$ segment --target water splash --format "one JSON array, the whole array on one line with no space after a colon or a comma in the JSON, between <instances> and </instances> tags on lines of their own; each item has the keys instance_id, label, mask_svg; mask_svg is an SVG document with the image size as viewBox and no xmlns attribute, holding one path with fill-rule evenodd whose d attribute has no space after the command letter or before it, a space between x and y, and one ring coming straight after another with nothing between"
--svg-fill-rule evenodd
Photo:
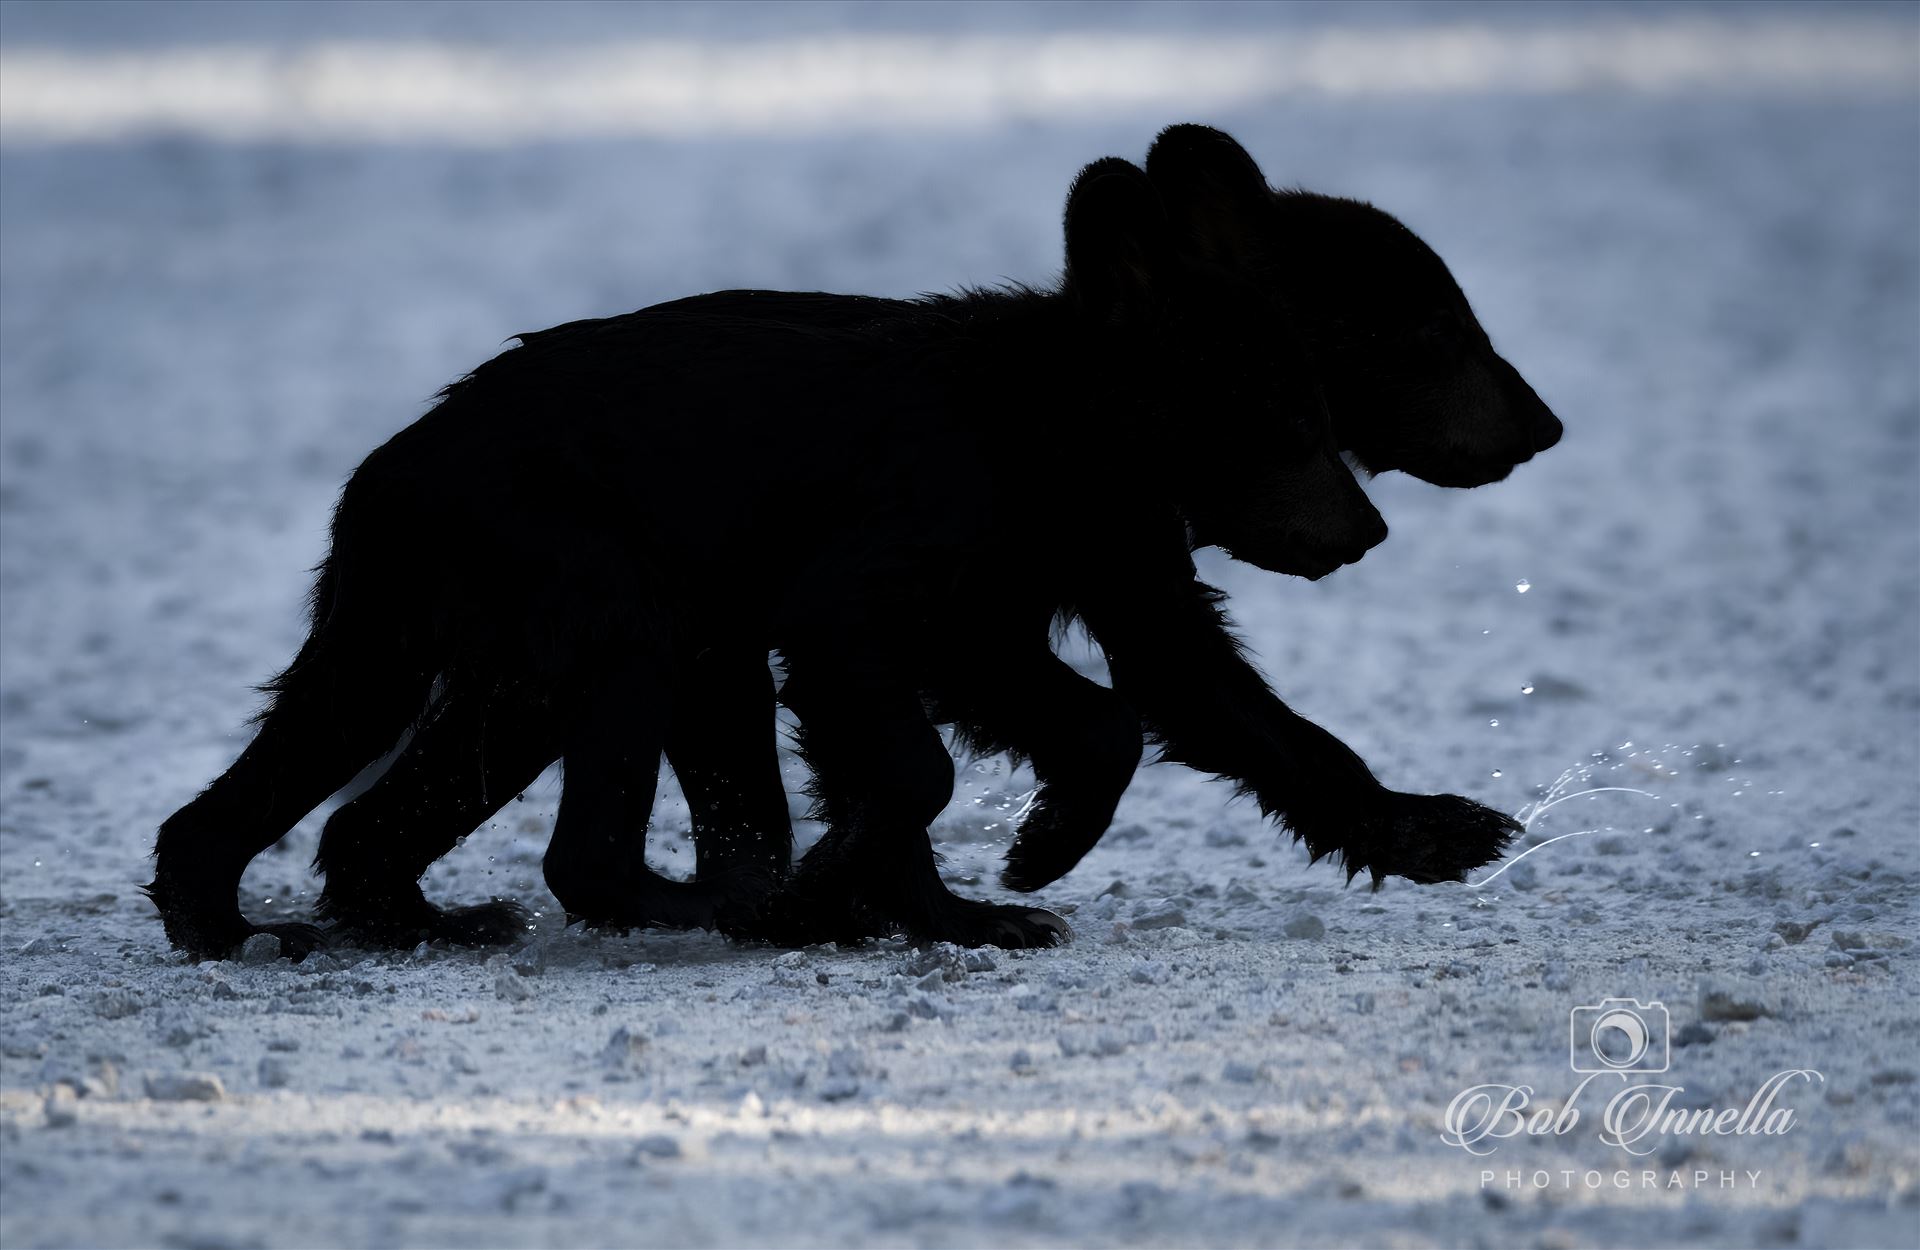
<instances>
[{"instance_id":1,"label":"water splash","mask_svg":"<svg viewBox=\"0 0 1920 1250\"><path fill-rule=\"evenodd\" d=\"M1589 786L1576 790L1570 788L1593 780L1595 765L1588 764L1564 770L1541 797L1522 806L1514 815L1524 832L1531 833L1534 824L1551 809L1574 799L1612 793L1626 793L1649 799L1659 799L1658 795L1630 786ZM1479 881L1466 883L1470 889L1481 889L1533 853L1558 842L1609 830L1613 826L1600 826L1559 835L1546 839L1505 861ZM1596 758L1604 758L1604 753L1595 753Z\"/></svg>"}]
</instances>

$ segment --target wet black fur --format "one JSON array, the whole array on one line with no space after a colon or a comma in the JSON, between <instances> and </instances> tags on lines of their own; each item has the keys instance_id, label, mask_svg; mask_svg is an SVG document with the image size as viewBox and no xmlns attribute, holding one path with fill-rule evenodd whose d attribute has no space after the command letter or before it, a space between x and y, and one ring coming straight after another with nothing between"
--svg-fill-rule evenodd
<instances>
[{"instance_id":1,"label":"wet black fur","mask_svg":"<svg viewBox=\"0 0 1920 1250\"><path fill-rule=\"evenodd\" d=\"M317 859L327 878L321 916L371 940L505 941L524 921L512 903L439 911L418 890L423 869L559 756L566 782L547 862L548 884L569 912L602 925L747 925L791 849L768 716L768 648L782 652L789 676L779 696L800 715L835 834L797 897L869 912L919 937L1023 945L1053 941L1065 928L1047 912L955 899L940 883L924 828L951 793L951 763L921 704L922 690L965 692L984 716L1020 720L1021 681L1053 664L1043 631L1063 604L1085 616L1129 675L1134 642L1225 669L1219 696L1285 712L1239 659L1187 557L1188 531L1267 567L1316 575L1362 554L1385 530L1340 462L1284 308L1227 262L1179 249L1159 193L1136 167L1110 160L1084 170L1068 203L1068 278L1059 289L972 292L809 319L793 309L839 307L840 296L779 296L780 316L746 312L747 292L540 331L446 390L437 407L368 457L343 490L304 648L274 684L257 736L230 769L160 828L151 894L176 946L221 955L257 930L236 908L237 880L250 858L411 731L386 775L329 820ZM1037 718L1036 764L1059 742L1107 788L1138 759L1140 724L1116 695L1075 687L1064 724ZM702 840L699 879L677 884L648 871L641 851L662 749L686 785ZM953 636L953 615L1011 544L1033 558L1033 580L977 638ZM1175 756L1235 776L1272 764L1237 746L1220 754L1181 712L1159 725L1150 674L1141 710ZM319 940L306 926L274 927L296 951Z\"/></svg>"},{"instance_id":2,"label":"wet black fur","mask_svg":"<svg viewBox=\"0 0 1920 1250\"><path fill-rule=\"evenodd\" d=\"M1386 790L1341 743L1283 707L1246 663L1214 591L1195 581L1192 566L1165 526L1144 528L1129 548L1135 560L1115 581L1032 605L1021 637L1010 633L979 663L987 631L965 615L980 599L961 599L949 619L969 621L928 671L929 704L977 752L1006 751L1033 760L1040 785L1008 857L1003 882L1017 889L1037 889L1069 871L1102 834L1139 757L1139 730L1167 757L1225 777L1304 841L1315 860L1334 855L1351 877L1400 875L1419 882L1452 880L1495 857L1515 828L1508 818L1457 796L1410 795ZM1512 368L1496 354L1445 266L1409 229L1371 205L1298 191L1272 192L1245 151L1217 131L1175 126L1157 142L1146 164L1186 248L1253 277L1293 311L1342 445L1374 473L1400 469L1441 485L1473 486L1495 481L1560 438L1560 423ZM807 858L792 889L775 899L766 929L784 941L843 936L831 922L809 930L805 916L843 922L848 891L835 884L848 857L832 835ZM1042 651L1046 607L1084 619L1112 662L1114 692L1102 691ZM758 297L755 315L779 318L881 318L899 306L768 294Z\"/></svg>"}]
</instances>

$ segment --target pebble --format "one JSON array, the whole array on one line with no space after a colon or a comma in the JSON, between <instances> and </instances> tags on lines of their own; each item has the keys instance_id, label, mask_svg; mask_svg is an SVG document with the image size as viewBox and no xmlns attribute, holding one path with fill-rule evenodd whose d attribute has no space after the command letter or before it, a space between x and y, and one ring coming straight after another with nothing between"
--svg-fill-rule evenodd
<instances>
[{"instance_id":1,"label":"pebble","mask_svg":"<svg viewBox=\"0 0 1920 1250\"><path fill-rule=\"evenodd\" d=\"M1310 913L1301 912L1290 917L1283 926L1283 932L1287 937L1300 940L1317 940L1325 936L1326 929L1324 923L1320 918Z\"/></svg>"},{"instance_id":2,"label":"pebble","mask_svg":"<svg viewBox=\"0 0 1920 1250\"><path fill-rule=\"evenodd\" d=\"M1168 967L1164 962L1149 960L1137 960L1129 969L1129 978L1136 983L1157 985L1166 983L1169 975Z\"/></svg>"},{"instance_id":3,"label":"pebble","mask_svg":"<svg viewBox=\"0 0 1920 1250\"><path fill-rule=\"evenodd\" d=\"M534 988L528 980L510 968L503 968L496 976L494 988L497 997L502 1000L512 1002L523 1002L534 997Z\"/></svg>"},{"instance_id":4,"label":"pebble","mask_svg":"<svg viewBox=\"0 0 1920 1250\"><path fill-rule=\"evenodd\" d=\"M1775 1014L1774 1007L1766 1001L1758 989L1703 981L1698 988L1699 1017L1704 1021L1750 1021Z\"/></svg>"},{"instance_id":5,"label":"pebble","mask_svg":"<svg viewBox=\"0 0 1920 1250\"><path fill-rule=\"evenodd\" d=\"M790 965L773 967L770 977L770 984L786 988L808 988L818 983L812 970Z\"/></svg>"},{"instance_id":6,"label":"pebble","mask_svg":"<svg viewBox=\"0 0 1920 1250\"><path fill-rule=\"evenodd\" d=\"M520 975L529 977L538 976L545 971L547 958L545 948L537 944L530 944L519 949L509 956L509 964Z\"/></svg>"},{"instance_id":7,"label":"pebble","mask_svg":"<svg viewBox=\"0 0 1920 1250\"><path fill-rule=\"evenodd\" d=\"M156 1101L188 1101L211 1102L223 1101L227 1095L218 1075L196 1072L160 1073L144 1073L144 1086L146 1097Z\"/></svg>"},{"instance_id":8,"label":"pebble","mask_svg":"<svg viewBox=\"0 0 1920 1250\"><path fill-rule=\"evenodd\" d=\"M925 980L937 976L941 979L925 983L924 988L937 988L944 983L957 983L964 980L968 974L994 970L995 964L987 952L968 949L952 943L944 942L911 953L895 969L898 975Z\"/></svg>"},{"instance_id":9,"label":"pebble","mask_svg":"<svg viewBox=\"0 0 1920 1250\"><path fill-rule=\"evenodd\" d=\"M1135 930L1152 930L1186 926L1185 912L1178 906L1165 899L1145 905L1130 916L1130 926Z\"/></svg>"},{"instance_id":10,"label":"pebble","mask_svg":"<svg viewBox=\"0 0 1920 1250\"><path fill-rule=\"evenodd\" d=\"M1800 945L1822 921L1816 919L1805 922L1781 921L1774 926L1774 931L1787 945Z\"/></svg>"},{"instance_id":11,"label":"pebble","mask_svg":"<svg viewBox=\"0 0 1920 1250\"><path fill-rule=\"evenodd\" d=\"M105 1019L111 1020L129 1017L141 1011L145 1003L137 992L124 988L113 988L104 991L95 997L93 1004L96 1014Z\"/></svg>"},{"instance_id":12,"label":"pebble","mask_svg":"<svg viewBox=\"0 0 1920 1250\"><path fill-rule=\"evenodd\" d=\"M282 956L282 945L280 939L272 933L257 932L249 936L241 945L239 954L241 963L249 965L257 965L269 963L279 960Z\"/></svg>"},{"instance_id":13,"label":"pebble","mask_svg":"<svg viewBox=\"0 0 1920 1250\"><path fill-rule=\"evenodd\" d=\"M653 1159L676 1159L682 1157L683 1151L678 1139L666 1134L652 1134L640 1138L634 1143L633 1160L637 1162Z\"/></svg>"},{"instance_id":14,"label":"pebble","mask_svg":"<svg viewBox=\"0 0 1920 1250\"><path fill-rule=\"evenodd\" d=\"M907 999L906 1009L912 1016L923 1019L942 1019L952 1016L952 1007L945 998L922 992L916 992Z\"/></svg>"},{"instance_id":15,"label":"pebble","mask_svg":"<svg viewBox=\"0 0 1920 1250\"><path fill-rule=\"evenodd\" d=\"M1685 1025L1674 1033L1672 1040L1675 1046L1683 1047L1713 1043L1717 1035L1703 1024L1697 1021Z\"/></svg>"}]
</instances>

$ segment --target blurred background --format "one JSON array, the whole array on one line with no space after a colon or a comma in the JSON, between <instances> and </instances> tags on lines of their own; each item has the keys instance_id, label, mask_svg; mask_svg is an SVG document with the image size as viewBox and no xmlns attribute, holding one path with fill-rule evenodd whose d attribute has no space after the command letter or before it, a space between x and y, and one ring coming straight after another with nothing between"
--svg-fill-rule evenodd
<instances>
[{"instance_id":1,"label":"blurred background","mask_svg":"<svg viewBox=\"0 0 1920 1250\"><path fill-rule=\"evenodd\" d=\"M1368 486L1394 536L1359 565L1312 586L1202 557L1279 691L1355 746L1396 789L1466 793L1511 812L1573 777L1660 789L1660 803L1604 811L1612 834L1544 849L1486 890L1347 892L1220 788L1174 767L1142 770L1107 841L1043 899L1095 934L1120 904L1103 886L1126 877L1261 970L1303 957L1274 935L1306 908L1399 967L1443 966L1458 931L1477 926L1488 976L1459 985L1476 1027L1442 1021L1433 985L1380 996L1436 1081L1497 1079L1509 1051L1564 1063L1566 998L1664 989L1657 967L1716 965L1851 996L1794 1018L1771 1064L1887 1062L1898 1047L1860 1022L1910 999L1884 981L1912 965L1808 944L1767 965L1777 921L1802 937L1844 902L1849 926L1913 927L1920 745L1920 10L1909 4L598 4L542 3L0 4L0 920L23 953L44 934L94 977L164 963L159 927L138 893L153 829L239 751L262 682L291 656L334 496L358 460L516 332L736 285L905 295L1056 273L1066 186L1095 157L1141 158L1160 127L1200 120L1235 134L1275 183L1370 199L1403 219L1447 260L1496 344L1565 420L1566 440L1498 485L1463 493L1387 475ZM1388 1144L1359 1130L1263 1161L1293 1179L1356 1150L1399 1152L1357 1187L1312 1182L1319 1241L1482 1238L1480 1195L1393 1208L1443 1172L1417 1101ZM1886 1164L1800 1167L1795 1183L1862 1198L1880 1222L1911 1214L1912 1073L1861 1073L1819 1133L1878 1132ZM435 897L516 896L551 910L538 867L557 792L549 779L432 871ZM937 830L953 877L986 894L1025 780L998 761L977 761ZM1759 1197L1674 1223L1592 1226L1606 1244L1780 1241ZM120 1200L74 1201L66 1182L114 1185L91 1146L19 1216L23 1245L71 1214L74 1244L105 1242L90 1220ZM249 873L253 915L307 915L315 818ZM1169 1228L1237 1242L1275 1228L1200 1189ZM796 1193L859 1215L864 1172L780 1191L755 1234L782 1245ZM636 937L672 995L712 951ZM1293 1042L1373 1075L1341 1014ZM683 872L685 810L665 788L652 857ZM505 1075L552 1103L565 1070L533 1052ZM1125 955L1091 942L1047 957L1064 978ZM1071 1103L1119 1107L1136 1095L1092 1068ZM43 947L7 991L34 1005L55 965ZM741 1186L700 1210L739 1245ZM1752 1051L1723 1045L1719 1089L1747 1089ZM953 1148L990 1172L1010 1139L988 1135ZM1564 806L1533 829L1534 842L1597 820ZM1419 1081L1386 1050L1375 1073L1396 1096ZM1010 1098L1002 1056L965 1098ZM1114 972L1110 1008L1154 991ZM1269 1013L1264 987L1241 999L1249 1031ZM296 1140L279 1194L308 1186ZM807 1024L768 1027L777 1043L814 1045ZM1828 1244L1885 1244L1890 1222ZM911 1239L881 1211L873 1240Z\"/></svg>"},{"instance_id":2,"label":"blurred background","mask_svg":"<svg viewBox=\"0 0 1920 1250\"><path fill-rule=\"evenodd\" d=\"M1627 740L1751 737L1914 803L1916 426L1916 9L1906 5L762 4L542 4L6 4L0 62L0 772L60 784L14 793L5 837L57 843L46 858L90 880L136 875L145 832L231 758L260 682L290 656L333 495L357 460L514 332L735 285L900 294L1055 273L1063 192L1078 167L1105 153L1138 159L1160 126L1199 119L1236 134L1275 182L1370 199L1400 216L1447 258L1496 343L1566 420L1566 443L1502 485L1466 494L1388 476L1372 489L1397 536L1360 566L1314 588L1210 562L1282 692L1347 736L1400 786L1468 791L1516 807L1566 759Z\"/></svg>"}]
</instances>

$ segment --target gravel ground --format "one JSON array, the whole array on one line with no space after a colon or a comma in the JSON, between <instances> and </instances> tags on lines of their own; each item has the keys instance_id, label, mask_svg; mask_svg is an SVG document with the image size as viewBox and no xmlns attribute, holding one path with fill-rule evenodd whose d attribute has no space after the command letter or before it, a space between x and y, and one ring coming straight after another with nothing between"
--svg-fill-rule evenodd
<instances>
[{"instance_id":1,"label":"gravel ground","mask_svg":"<svg viewBox=\"0 0 1920 1250\"><path fill-rule=\"evenodd\" d=\"M522 142L509 145L228 143L187 135L0 147L0 1223L0 1245L37 1246L1036 1245L1915 1246L1920 1240L1915 882L1920 868L1920 121L1913 90L1293 96L1206 110L817 133ZM549 776L431 872L434 897L518 896L546 913L524 948L192 964L169 952L138 884L155 826L237 753L258 683L291 654L332 496L356 460L511 332L735 284L900 293L1053 271L1060 200L1075 168L1106 152L1138 157L1159 125L1194 118L1234 132L1277 180L1375 199L1447 256L1495 340L1567 422L1566 442L1501 485L1466 493L1388 476L1370 487L1395 536L1360 565L1313 586L1207 560L1275 686L1405 789L1463 792L1527 816L1535 852L1480 886L1346 888L1214 784L1172 765L1142 769L1102 847L1040 900L1069 916L1076 942L1048 953L740 949L707 935L598 936L562 929L537 868L558 795ZM1671 1071L1575 1086L1569 1013L1611 997L1660 1004L1671 1022ZM958 887L988 895L1025 774L973 760L936 832ZM1674 1085L1669 1110L1741 1109L1785 1071L1769 1111L1609 1141L1608 1100L1629 1083ZM247 875L254 917L305 916L318 812ZM1472 1086L1521 1086L1566 1129L1474 1139ZM667 872L690 862L683 802L664 785L653 858ZM1912 44L1912 8L1868 11Z\"/></svg>"}]
</instances>

